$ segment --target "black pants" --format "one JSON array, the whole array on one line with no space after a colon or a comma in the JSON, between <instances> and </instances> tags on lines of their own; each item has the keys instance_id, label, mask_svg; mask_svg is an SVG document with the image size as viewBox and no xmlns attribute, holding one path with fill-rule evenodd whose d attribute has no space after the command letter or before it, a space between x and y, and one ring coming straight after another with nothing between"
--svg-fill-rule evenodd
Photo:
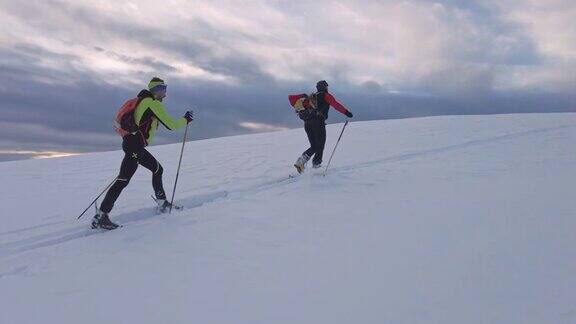
<instances>
[{"instance_id":1,"label":"black pants","mask_svg":"<svg viewBox=\"0 0 576 324\"><path fill-rule=\"evenodd\" d=\"M109 213L112 209L115 202L124 188L126 187L137 169L139 164L145 167L153 173L152 182L155 193L157 199L167 199L163 188L162 179L163 169L159 162L146 150L143 140L140 134L131 134L124 137L122 147L125 154L121 165L120 172L114 183L108 191L100 207L101 212Z\"/></svg>"},{"instance_id":2,"label":"black pants","mask_svg":"<svg viewBox=\"0 0 576 324\"><path fill-rule=\"evenodd\" d=\"M322 163L323 152L326 140L326 129L324 120L320 119L313 119L305 122L305 130L307 134L310 146L304 153L310 157L314 154L313 161L313 165L318 165Z\"/></svg>"}]
</instances>

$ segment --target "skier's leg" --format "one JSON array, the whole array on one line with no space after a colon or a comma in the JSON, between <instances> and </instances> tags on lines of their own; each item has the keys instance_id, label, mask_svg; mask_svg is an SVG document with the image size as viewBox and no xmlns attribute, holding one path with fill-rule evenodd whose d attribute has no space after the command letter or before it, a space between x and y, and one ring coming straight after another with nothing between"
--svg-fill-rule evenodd
<instances>
[{"instance_id":1,"label":"skier's leg","mask_svg":"<svg viewBox=\"0 0 576 324\"><path fill-rule=\"evenodd\" d=\"M322 162L323 154L324 149L326 140L326 128L324 122L317 124L315 131L315 142L316 146L315 149L315 153L313 161L313 165L319 166Z\"/></svg>"},{"instance_id":2,"label":"skier's leg","mask_svg":"<svg viewBox=\"0 0 576 324\"><path fill-rule=\"evenodd\" d=\"M115 202L123 190L128 184L131 178L134 174L138 166L138 158L139 160L138 151L145 146L143 145L141 138L137 135L128 135L123 138L122 148L125 153L121 166L119 174L114 183L108 191L101 205L100 210L101 211L107 214L111 211Z\"/></svg>"},{"instance_id":3,"label":"skier's leg","mask_svg":"<svg viewBox=\"0 0 576 324\"><path fill-rule=\"evenodd\" d=\"M310 157L314 154L315 150L315 142L316 140L314 134L314 130L311 123L307 122L304 127L310 144L310 146L307 150L303 152L303 155Z\"/></svg>"},{"instance_id":4,"label":"skier's leg","mask_svg":"<svg viewBox=\"0 0 576 324\"><path fill-rule=\"evenodd\" d=\"M310 143L310 147L305 151L302 154L296 161L294 165L294 166L300 174L304 171L306 163L307 163L310 158L314 153L314 143L315 137L314 139L313 131L309 124L309 122L306 122L304 127L309 141Z\"/></svg>"},{"instance_id":5,"label":"skier's leg","mask_svg":"<svg viewBox=\"0 0 576 324\"><path fill-rule=\"evenodd\" d=\"M166 195L164 190L162 181L163 169L159 162L146 150L142 149L140 153L140 158L138 162L143 166L151 171L153 175L152 180L154 191L155 191L156 201L158 205L158 212L163 213L167 212L170 208L178 210L184 208L181 206L173 205L166 200Z\"/></svg>"},{"instance_id":6,"label":"skier's leg","mask_svg":"<svg viewBox=\"0 0 576 324\"><path fill-rule=\"evenodd\" d=\"M165 191L164 191L162 179L163 173L163 169L159 162L145 149L140 149L140 157L138 163L152 172L152 182L155 195L157 199L166 199Z\"/></svg>"},{"instance_id":7,"label":"skier's leg","mask_svg":"<svg viewBox=\"0 0 576 324\"><path fill-rule=\"evenodd\" d=\"M109 213L112 209L115 202L124 188L127 186L131 178L135 172L138 166L137 156L132 155L136 153L128 153L128 151L125 155L121 165L120 172L114 183L108 191L100 207L100 210L105 213Z\"/></svg>"}]
</instances>

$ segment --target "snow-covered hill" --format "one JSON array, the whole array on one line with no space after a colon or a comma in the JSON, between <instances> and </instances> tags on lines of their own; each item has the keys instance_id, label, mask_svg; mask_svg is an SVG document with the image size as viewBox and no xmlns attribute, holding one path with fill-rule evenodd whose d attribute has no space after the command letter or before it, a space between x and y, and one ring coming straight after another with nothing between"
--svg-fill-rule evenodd
<instances>
[{"instance_id":1,"label":"snow-covered hill","mask_svg":"<svg viewBox=\"0 0 576 324\"><path fill-rule=\"evenodd\" d=\"M115 231L95 234L87 229L93 211L79 222L75 219L93 197L115 177L123 154L119 151L45 160L0 163L0 323L155 323L315 323L576 323L576 198L576 114L538 114L530 115L467 116L350 123L326 178L310 172L295 179L286 179L297 156L307 147L303 129L189 142L186 146L176 199L188 209L168 216L155 216L149 172L141 167L118 201L111 217L126 226ZM180 145L150 147L165 167L165 188L171 192ZM326 152L327 160L342 125L329 125Z\"/></svg>"}]
</instances>

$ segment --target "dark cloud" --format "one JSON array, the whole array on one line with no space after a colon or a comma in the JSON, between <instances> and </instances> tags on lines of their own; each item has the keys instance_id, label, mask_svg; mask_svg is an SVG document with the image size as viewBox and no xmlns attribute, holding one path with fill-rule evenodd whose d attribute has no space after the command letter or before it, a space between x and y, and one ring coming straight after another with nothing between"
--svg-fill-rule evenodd
<instances>
[{"instance_id":1,"label":"dark cloud","mask_svg":"<svg viewBox=\"0 0 576 324\"><path fill-rule=\"evenodd\" d=\"M372 80L373 81L367 81L362 84L362 88L364 88L364 90L371 92L376 92L376 93L382 90L382 86L377 82Z\"/></svg>"},{"instance_id":2,"label":"dark cloud","mask_svg":"<svg viewBox=\"0 0 576 324\"><path fill-rule=\"evenodd\" d=\"M219 29L204 21L196 19L188 21L182 28L187 31L188 36L183 36L170 30L133 24L102 12L95 12L83 7L60 1L51 1L36 3L39 7L50 6L49 12L57 11L62 18L70 20L77 28L91 32L95 32L101 37L108 39L129 40L130 43L139 43L151 48L158 48L178 56L209 72L232 76L243 82L249 82L266 83L273 82L273 78L262 71L258 62L253 58L226 48L230 42L239 40L256 41L252 36L239 30L228 31L224 33ZM107 50L105 44L91 47L96 51L105 53L124 62L141 64L151 68L160 73L173 72L177 70L168 62L163 62L153 57L137 58ZM29 24L43 30L49 29L65 35L75 32L61 29L66 23L54 24L49 16L42 19L31 19ZM13 6L8 9L16 9L11 12L25 20L35 13L25 10L35 5L29 4L25 7ZM213 54L222 51L228 53L224 56ZM37 47L34 54L40 55L41 48ZM70 37L67 41L73 43L78 42ZM51 57L57 54L48 53Z\"/></svg>"},{"instance_id":3,"label":"dark cloud","mask_svg":"<svg viewBox=\"0 0 576 324\"><path fill-rule=\"evenodd\" d=\"M178 71L176 68L170 65L160 61L152 57L148 57L138 58L113 52L114 51L107 51L102 49L100 50L106 52L108 56L117 60L120 61L133 64L138 64L150 68L158 73L170 73Z\"/></svg>"},{"instance_id":4,"label":"dark cloud","mask_svg":"<svg viewBox=\"0 0 576 324\"><path fill-rule=\"evenodd\" d=\"M119 141L110 125L117 109L124 100L134 95L139 89L131 91L93 84L88 84L72 88L63 86L55 89L34 83L35 92L22 96L30 106L18 106L18 96L10 100L14 110L0 110L1 119L13 125L3 124L0 130L0 138L19 143L19 149L36 149L81 152L119 149ZM293 128L302 126L300 121L293 113L287 102L287 94L305 92L313 88L313 84L299 87L277 85L264 88L257 86L234 87L211 83L184 84L172 83L169 89L169 96L165 102L168 112L176 118L189 108L196 110L196 119L190 131L190 139L199 139L248 133L246 129L240 126L240 122L256 122ZM574 98L563 97L547 94L521 93L504 95L495 93L459 98L449 97L419 96L408 94L388 94L365 87L361 89L335 92L335 96L354 112L357 120L389 119L451 114L471 114L537 112L558 112L573 111ZM181 133L161 130L155 144L180 141ZM343 117L335 111L331 111L329 122L341 121ZM14 113L15 109L24 113Z\"/></svg>"}]
</instances>

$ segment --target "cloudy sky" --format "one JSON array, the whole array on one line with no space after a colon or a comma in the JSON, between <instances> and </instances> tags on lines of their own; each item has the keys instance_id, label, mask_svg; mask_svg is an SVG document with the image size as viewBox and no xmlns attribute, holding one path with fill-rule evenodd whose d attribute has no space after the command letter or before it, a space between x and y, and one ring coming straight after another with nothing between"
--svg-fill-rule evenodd
<instances>
[{"instance_id":1,"label":"cloudy sky","mask_svg":"<svg viewBox=\"0 0 576 324\"><path fill-rule=\"evenodd\" d=\"M312 92L317 80L326 79L337 99L354 112L357 120L412 117L430 115L576 111L576 0L555 0L333 1L196 1L164 0L160 1L56 0L0 0L0 98L0 160L59 154L120 149L120 142L111 125L118 107L145 86L150 78L159 76L168 82L167 111L177 118L190 108L195 110L196 119L190 133L192 139L301 127L301 122L292 112L287 101L288 93ZM160 131L154 144L176 142L182 136L181 132ZM336 122L344 118L333 110L328 122Z\"/></svg>"}]
</instances>

